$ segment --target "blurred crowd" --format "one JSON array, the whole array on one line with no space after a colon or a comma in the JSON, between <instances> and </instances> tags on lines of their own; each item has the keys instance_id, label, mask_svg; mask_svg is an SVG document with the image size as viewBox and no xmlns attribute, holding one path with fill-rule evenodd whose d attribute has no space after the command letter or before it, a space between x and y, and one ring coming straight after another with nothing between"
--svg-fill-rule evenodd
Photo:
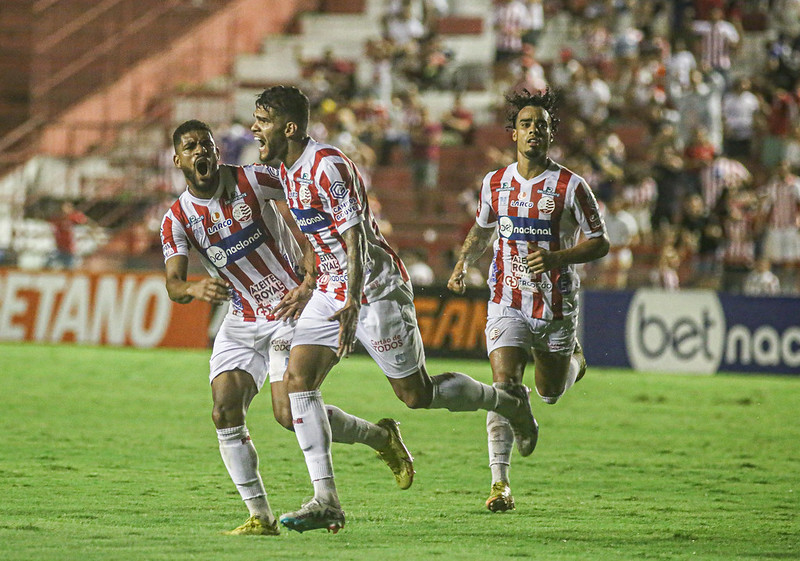
<instances>
[{"instance_id":1,"label":"blurred crowd","mask_svg":"<svg viewBox=\"0 0 800 561\"><path fill-rule=\"evenodd\" d=\"M312 102L312 137L341 147L359 166L368 185L375 169L386 164L409 166L416 216L469 226L474 216L477 190L482 173L514 161L512 143L477 144L479 127L501 128L504 122L503 94L516 89L556 89L561 95L560 129L550 156L586 178L602 205L613 248L606 258L583 269L585 287L620 289L654 285L669 290L700 287L755 294L797 294L800 290L800 64L800 0L645 0L495 0L491 20L496 42L492 69L461 63L440 35L441 23L454 14L455 0L387 0L379 35L363 46L371 77L359 80L356 61L338 57L334 45L318 58L305 58L300 50L292 54L302 69L300 85ZM469 187L449 185L439 170L443 146L480 146L485 159ZM234 123L217 133L225 161L249 164L252 139L247 123ZM492 124L479 123L462 99L469 91L491 91L496 102ZM425 248L410 248L405 257L420 271L418 283L443 282L443 269L427 271ZM429 91L452 93L449 110L433 115L424 98ZM388 236L393 226L383 215L375 190L370 190L371 204ZM481 270L473 272L473 284L483 283ZM750 64L754 51L765 64ZM557 55L539 59L542 51ZM547 32L556 24L562 33ZM464 214L453 219L453 208Z\"/></svg>"}]
</instances>

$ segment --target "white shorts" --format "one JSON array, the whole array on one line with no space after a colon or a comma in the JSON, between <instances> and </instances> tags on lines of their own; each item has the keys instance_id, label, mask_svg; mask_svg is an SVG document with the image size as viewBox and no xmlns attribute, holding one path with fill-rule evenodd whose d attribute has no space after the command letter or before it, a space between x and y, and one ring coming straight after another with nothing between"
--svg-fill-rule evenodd
<instances>
[{"instance_id":1,"label":"white shorts","mask_svg":"<svg viewBox=\"0 0 800 561\"><path fill-rule=\"evenodd\" d=\"M790 228L788 229L772 229L767 231L764 244L764 250L765 256L769 258L772 263L779 264L791 264L800 262L800 232L796 229Z\"/></svg>"},{"instance_id":2,"label":"white shorts","mask_svg":"<svg viewBox=\"0 0 800 561\"><path fill-rule=\"evenodd\" d=\"M411 287L407 285L402 285L380 300L362 305L356 330L356 337L388 378L404 378L422 368L425 361L422 339L418 328ZM338 348L340 322L327 320L345 304L326 293L315 291L298 320L292 345L323 345L334 350Z\"/></svg>"},{"instance_id":3,"label":"white shorts","mask_svg":"<svg viewBox=\"0 0 800 561\"><path fill-rule=\"evenodd\" d=\"M487 354L498 348L505 347L516 347L528 350L534 349L538 351L559 354L572 355L576 343L577 313L560 320L544 320L527 317L519 310L498 304L490 301L488 307L486 331Z\"/></svg>"},{"instance_id":4,"label":"white shorts","mask_svg":"<svg viewBox=\"0 0 800 561\"><path fill-rule=\"evenodd\" d=\"M269 372L270 383L281 381L287 366L291 343L296 321L277 321L258 318L252 322L246 322L236 316L226 315L214 342L210 365L210 381L223 372L238 369L249 372L260 392Z\"/></svg>"}]
</instances>

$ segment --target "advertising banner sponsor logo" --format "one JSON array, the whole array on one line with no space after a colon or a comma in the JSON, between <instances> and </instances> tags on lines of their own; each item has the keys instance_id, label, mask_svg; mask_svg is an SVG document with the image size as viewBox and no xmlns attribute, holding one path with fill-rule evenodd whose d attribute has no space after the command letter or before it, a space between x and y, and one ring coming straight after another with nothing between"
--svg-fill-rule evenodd
<instances>
[{"instance_id":1,"label":"advertising banner sponsor logo","mask_svg":"<svg viewBox=\"0 0 800 561\"><path fill-rule=\"evenodd\" d=\"M163 275L104 274L54 272L32 272L13 270L0 270L0 341L33 341L55 343L71 342L98 345L110 345L144 347L205 347L207 343L207 328L210 309L209 304L198 302L182 305L172 303L166 292Z\"/></svg>"}]
</instances>

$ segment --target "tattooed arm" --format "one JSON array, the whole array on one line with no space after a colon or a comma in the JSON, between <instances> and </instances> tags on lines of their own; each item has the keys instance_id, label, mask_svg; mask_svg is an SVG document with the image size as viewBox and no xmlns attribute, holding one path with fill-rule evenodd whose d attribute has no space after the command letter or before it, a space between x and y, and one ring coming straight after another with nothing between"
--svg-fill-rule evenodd
<instances>
[{"instance_id":1,"label":"tattooed arm","mask_svg":"<svg viewBox=\"0 0 800 561\"><path fill-rule=\"evenodd\" d=\"M462 295L466 289L465 279L468 267L472 264L482 255L492 238L495 228L483 228L475 222L466 237L461 249L458 260L447 284L449 290Z\"/></svg>"}]
</instances>

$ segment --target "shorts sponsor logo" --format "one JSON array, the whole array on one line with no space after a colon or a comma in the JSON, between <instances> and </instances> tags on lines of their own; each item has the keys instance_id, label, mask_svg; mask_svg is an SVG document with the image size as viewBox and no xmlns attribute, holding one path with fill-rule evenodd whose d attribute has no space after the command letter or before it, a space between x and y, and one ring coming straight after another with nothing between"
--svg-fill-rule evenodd
<instances>
[{"instance_id":1,"label":"shorts sponsor logo","mask_svg":"<svg viewBox=\"0 0 800 561\"><path fill-rule=\"evenodd\" d=\"M233 223L232 219L227 219L216 223L207 229L208 234L211 235L215 234L221 230L230 227Z\"/></svg>"},{"instance_id":2,"label":"shorts sponsor logo","mask_svg":"<svg viewBox=\"0 0 800 561\"><path fill-rule=\"evenodd\" d=\"M232 212L233 218L239 222L244 222L248 221L252 219L252 210L248 204L244 202L242 202L233 206Z\"/></svg>"},{"instance_id":3,"label":"shorts sponsor logo","mask_svg":"<svg viewBox=\"0 0 800 561\"><path fill-rule=\"evenodd\" d=\"M312 209L291 209L300 230L305 233L311 233L319 231L329 227L331 223L328 216L315 209L311 208Z\"/></svg>"},{"instance_id":4,"label":"shorts sponsor logo","mask_svg":"<svg viewBox=\"0 0 800 561\"><path fill-rule=\"evenodd\" d=\"M544 214L551 214L555 209L555 201L552 197L548 196L544 196L538 201L537 207L540 212Z\"/></svg>"},{"instance_id":5,"label":"shorts sponsor logo","mask_svg":"<svg viewBox=\"0 0 800 561\"><path fill-rule=\"evenodd\" d=\"M526 241L552 241L553 238L550 220L523 217L501 216L498 222L499 235L504 238L511 240Z\"/></svg>"},{"instance_id":6,"label":"shorts sponsor logo","mask_svg":"<svg viewBox=\"0 0 800 561\"><path fill-rule=\"evenodd\" d=\"M380 352L385 352L399 349L403 347L404 343L400 335L396 335L392 337L379 340L370 340L370 344L375 351Z\"/></svg>"},{"instance_id":7,"label":"shorts sponsor logo","mask_svg":"<svg viewBox=\"0 0 800 561\"><path fill-rule=\"evenodd\" d=\"M344 182L340 181L336 181L331 185L330 190L331 194L337 199L341 200L348 194L348 190Z\"/></svg>"},{"instance_id":8,"label":"shorts sponsor logo","mask_svg":"<svg viewBox=\"0 0 800 561\"><path fill-rule=\"evenodd\" d=\"M223 267L244 257L263 243L266 239L266 234L254 224L251 225L225 238L216 244L212 245L206 249L206 255L213 265L219 268Z\"/></svg>"},{"instance_id":9,"label":"shorts sponsor logo","mask_svg":"<svg viewBox=\"0 0 800 561\"><path fill-rule=\"evenodd\" d=\"M334 219L338 222L345 221L349 218L360 213L361 211L361 207L357 198L353 197L342 203L333 207Z\"/></svg>"},{"instance_id":10,"label":"shorts sponsor logo","mask_svg":"<svg viewBox=\"0 0 800 561\"><path fill-rule=\"evenodd\" d=\"M271 347L273 351L280 352L288 352L291 347L291 341L287 339L274 339L272 343Z\"/></svg>"}]
</instances>

